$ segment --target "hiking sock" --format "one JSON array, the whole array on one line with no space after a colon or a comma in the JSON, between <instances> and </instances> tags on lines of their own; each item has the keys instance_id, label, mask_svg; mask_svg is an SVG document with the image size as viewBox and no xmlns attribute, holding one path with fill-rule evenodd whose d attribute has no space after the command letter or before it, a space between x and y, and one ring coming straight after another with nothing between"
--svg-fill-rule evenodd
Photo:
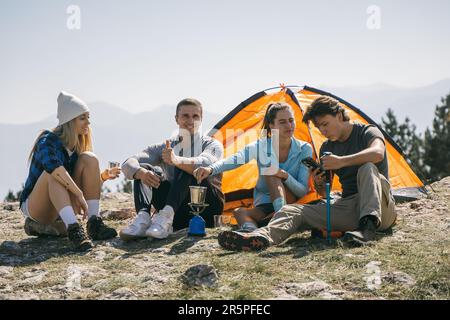
<instances>
[{"instance_id":1,"label":"hiking sock","mask_svg":"<svg viewBox=\"0 0 450 320\"><path fill-rule=\"evenodd\" d=\"M241 229L252 231L257 229L258 228L256 224L253 222L248 221L244 223L241 227Z\"/></svg>"},{"instance_id":2,"label":"hiking sock","mask_svg":"<svg viewBox=\"0 0 450 320\"><path fill-rule=\"evenodd\" d=\"M90 218L93 216L99 216L100 206L100 200L96 199L92 200L88 200L86 201L88 206L88 218Z\"/></svg>"},{"instance_id":3,"label":"hiking sock","mask_svg":"<svg viewBox=\"0 0 450 320\"><path fill-rule=\"evenodd\" d=\"M59 211L59 215L63 221L66 226L66 228L71 224L78 223L77 219L72 206L66 206Z\"/></svg>"},{"instance_id":4,"label":"hiking sock","mask_svg":"<svg viewBox=\"0 0 450 320\"><path fill-rule=\"evenodd\" d=\"M286 206L286 200L282 197L280 197L276 199L272 202L274 208L274 212L278 212L285 204Z\"/></svg>"}]
</instances>

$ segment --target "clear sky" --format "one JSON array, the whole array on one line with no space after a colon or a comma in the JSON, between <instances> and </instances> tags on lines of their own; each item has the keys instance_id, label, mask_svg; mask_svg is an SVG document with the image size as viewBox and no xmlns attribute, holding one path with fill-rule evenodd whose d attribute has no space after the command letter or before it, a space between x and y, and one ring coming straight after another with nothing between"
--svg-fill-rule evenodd
<instances>
[{"instance_id":1,"label":"clear sky","mask_svg":"<svg viewBox=\"0 0 450 320\"><path fill-rule=\"evenodd\" d=\"M450 0L419 1L387 0L328 0L307 1L223 0L155 1L77 0L0 0L0 123L20 123L40 120L56 112L56 96L61 89L72 92L89 102L104 101L117 105L134 113L151 109L164 104L173 104L187 96L197 97L212 112L225 113L255 92L281 83L335 86L364 85L381 82L406 87L423 86L450 76ZM81 30L70 30L65 26L70 15L66 11L69 5L78 5L81 11ZM372 30L366 26L371 15L366 12L370 4L380 7L380 29Z\"/></svg>"}]
</instances>

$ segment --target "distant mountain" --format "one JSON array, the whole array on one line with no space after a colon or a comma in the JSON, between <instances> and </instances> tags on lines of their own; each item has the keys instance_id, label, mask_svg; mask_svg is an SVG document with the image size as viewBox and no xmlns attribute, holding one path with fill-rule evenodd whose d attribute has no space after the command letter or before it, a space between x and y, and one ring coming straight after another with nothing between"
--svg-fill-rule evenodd
<instances>
[{"instance_id":1,"label":"distant mountain","mask_svg":"<svg viewBox=\"0 0 450 320\"><path fill-rule=\"evenodd\" d=\"M407 115L416 126L419 132L424 132L427 126L431 127L435 106L441 103L441 99L450 93L450 79L445 79L431 85L417 88L403 88L381 83L368 86L336 87L323 87L319 89L332 93L361 109L375 121L381 124L381 117L384 116L388 108L392 108L400 123Z\"/></svg>"},{"instance_id":2,"label":"distant mountain","mask_svg":"<svg viewBox=\"0 0 450 320\"><path fill-rule=\"evenodd\" d=\"M140 151L148 145L164 141L164 139L169 138L176 132L177 126L174 119L175 107L166 105L150 111L137 114L132 114L116 106L102 102L89 103L91 111L91 124L94 140L94 151L100 159L102 167L106 167L108 161L113 160L122 162L129 156ZM0 157L0 201L5 197L8 189L19 190L27 175L27 158L34 141L40 130L53 128L57 123L55 115L38 122L29 124L0 124L0 147L2 151L2 157ZM203 124L204 132L208 132L223 116L205 111ZM105 184L114 190L117 181Z\"/></svg>"}]
</instances>

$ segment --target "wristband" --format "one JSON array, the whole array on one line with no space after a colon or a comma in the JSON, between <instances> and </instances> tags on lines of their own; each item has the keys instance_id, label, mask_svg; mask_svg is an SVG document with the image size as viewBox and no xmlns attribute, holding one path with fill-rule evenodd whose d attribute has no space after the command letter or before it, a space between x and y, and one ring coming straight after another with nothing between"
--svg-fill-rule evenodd
<instances>
[{"instance_id":1,"label":"wristband","mask_svg":"<svg viewBox=\"0 0 450 320\"><path fill-rule=\"evenodd\" d=\"M100 178L101 176L101 179L103 182L109 179L109 173L107 168L106 170L102 172ZM104 176L106 173L107 177L105 179Z\"/></svg>"}]
</instances>

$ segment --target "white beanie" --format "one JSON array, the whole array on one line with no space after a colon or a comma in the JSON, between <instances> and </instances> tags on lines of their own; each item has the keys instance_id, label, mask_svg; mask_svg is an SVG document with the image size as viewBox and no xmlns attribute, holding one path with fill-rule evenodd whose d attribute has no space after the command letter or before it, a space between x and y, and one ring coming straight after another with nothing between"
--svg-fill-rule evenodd
<instances>
[{"instance_id":1,"label":"white beanie","mask_svg":"<svg viewBox=\"0 0 450 320\"><path fill-rule=\"evenodd\" d=\"M85 113L90 111L88 107L82 100L75 96L67 92L61 91L57 99L58 104L57 117L59 120L58 126L68 122L73 119Z\"/></svg>"}]
</instances>

